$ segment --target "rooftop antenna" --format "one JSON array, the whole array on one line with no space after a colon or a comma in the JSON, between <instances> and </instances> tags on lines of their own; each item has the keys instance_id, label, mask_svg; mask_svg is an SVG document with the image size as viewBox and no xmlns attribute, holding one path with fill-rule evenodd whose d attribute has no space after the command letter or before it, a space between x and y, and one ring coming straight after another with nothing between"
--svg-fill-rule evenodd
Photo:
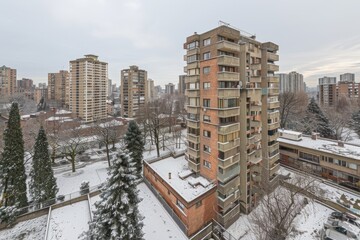
<instances>
[{"instance_id":1,"label":"rooftop antenna","mask_svg":"<svg viewBox=\"0 0 360 240\"><path fill-rule=\"evenodd\" d=\"M221 20L219 20L218 25L221 26L225 26L230 27L236 30L240 31L241 34L250 38L254 39L256 38L256 34L252 34L244 30L237 28L233 26L229 23L225 22Z\"/></svg>"}]
</instances>

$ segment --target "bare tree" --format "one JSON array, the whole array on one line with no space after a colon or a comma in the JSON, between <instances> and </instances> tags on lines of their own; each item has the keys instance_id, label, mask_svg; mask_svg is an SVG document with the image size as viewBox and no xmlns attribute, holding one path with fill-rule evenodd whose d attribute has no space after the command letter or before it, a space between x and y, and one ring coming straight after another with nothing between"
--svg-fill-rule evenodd
<instances>
[{"instance_id":1,"label":"bare tree","mask_svg":"<svg viewBox=\"0 0 360 240\"><path fill-rule=\"evenodd\" d=\"M301 176L297 175L292 178L290 182L286 182L280 179L280 186L271 192L269 186L263 183L259 190L263 193L263 197L258 206L253 210L249 216L250 223L249 228L256 237L256 239L263 240L284 240L290 234L296 231L293 225L295 218L308 202L313 200L316 198L316 194L320 194L321 192L317 182L309 176Z\"/></svg>"},{"instance_id":2,"label":"bare tree","mask_svg":"<svg viewBox=\"0 0 360 240\"><path fill-rule=\"evenodd\" d=\"M60 144L60 148L62 153L65 157L71 164L72 168L72 172L75 172L76 170L75 166L76 162L76 158L79 153L83 150L83 146L84 138L81 136L80 131L77 127L72 130L68 130L62 134L62 141Z\"/></svg>"},{"instance_id":3,"label":"bare tree","mask_svg":"<svg viewBox=\"0 0 360 240\"><path fill-rule=\"evenodd\" d=\"M286 92L279 95L280 109L279 107L280 117L280 127L282 128L286 128L288 124L291 119L298 118L298 115L305 111L307 105L308 99L306 93L302 92L298 93L288 92Z\"/></svg>"}]
</instances>

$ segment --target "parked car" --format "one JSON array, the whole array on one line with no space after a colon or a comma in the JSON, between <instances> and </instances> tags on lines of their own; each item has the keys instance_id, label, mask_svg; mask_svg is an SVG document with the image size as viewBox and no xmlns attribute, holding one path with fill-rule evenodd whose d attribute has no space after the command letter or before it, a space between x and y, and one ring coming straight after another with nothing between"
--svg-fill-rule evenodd
<instances>
[{"instance_id":1,"label":"parked car","mask_svg":"<svg viewBox=\"0 0 360 240\"><path fill-rule=\"evenodd\" d=\"M333 212L329 215L333 218L338 219L343 219L343 213L339 212Z\"/></svg>"},{"instance_id":2,"label":"parked car","mask_svg":"<svg viewBox=\"0 0 360 240\"><path fill-rule=\"evenodd\" d=\"M340 233L332 229L329 229L325 231L325 236L324 234L323 240L350 240L350 238L349 238L343 234Z\"/></svg>"}]
</instances>

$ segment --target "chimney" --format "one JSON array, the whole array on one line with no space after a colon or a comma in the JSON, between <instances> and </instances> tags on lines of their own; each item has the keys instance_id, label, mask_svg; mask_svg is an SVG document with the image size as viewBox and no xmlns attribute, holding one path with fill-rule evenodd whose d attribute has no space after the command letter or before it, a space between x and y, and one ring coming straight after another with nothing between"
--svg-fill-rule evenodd
<instances>
[{"instance_id":1,"label":"chimney","mask_svg":"<svg viewBox=\"0 0 360 240\"><path fill-rule=\"evenodd\" d=\"M319 134L315 132L312 132L311 139L313 140L317 140Z\"/></svg>"},{"instance_id":2,"label":"chimney","mask_svg":"<svg viewBox=\"0 0 360 240\"><path fill-rule=\"evenodd\" d=\"M338 146L340 147L344 147L344 142L342 141L338 141Z\"/></svg>"},{"instance_id":3,"label":"chimney","mask_svg":"<svg viewBox=\"0 0 360 240\"><path fill-rule=\"evenodd\" d=\"M169 179L171 179L171 172L169 172L168 175Z\"/></svg>"}]
</instances>

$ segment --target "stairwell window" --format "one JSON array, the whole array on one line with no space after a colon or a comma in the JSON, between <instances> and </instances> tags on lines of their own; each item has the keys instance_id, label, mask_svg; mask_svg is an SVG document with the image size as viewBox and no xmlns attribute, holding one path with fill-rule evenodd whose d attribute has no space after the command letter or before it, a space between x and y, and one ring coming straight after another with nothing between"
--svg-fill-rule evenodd
<instances>
[{"instance_id":1,"label":"stairwell window","mask_svg":"<svg viewBox=\"0 0 360 240\"><path fill-rule=\"evenodd\" d=\"M203 85L203 89L210 89L210 85L211 87L210 82L204 82Z\"/></svg>"},{"instance_id":2,"label":"stairwell window","mask_svg":"<svg viewBox=\"0 0 360 240\"><path fill-rule=\"evenodd\" d=\"M203 67L203 74L209 74L210 72L210 67Z\"/></svg>"},{"instance_id":3,"label":"stairwell window","mask_svg":"<svg viewBox=\"0 0 360 240\"><path fill-rule=\"evenodd\" d=\"M203 54L203 60L207 60L211 58L211 56L210 52L207 52Z\"/></svg>"},{"instance_id":4,"label":"stairwell window","mask_svg":"<svg viewBox=\"0 0 360 240\"><path fill-rule=\"evenodd\" d=\"M207 145L203 145L203 151L207 153L211 153L211 148Z\"/></svg>"},{"instance_id":5,"label":"stairwell window","mask_svg":"<svg viewBox=\"0 0 360 240\"><path fill-rule=\"evenodd\" d=\"M207 169L211 169L211 163L209 161L205 160L203 162L204 167L209 168Z\"/></svg>"},{"instance_id":6,"label":"stairwell window","mask_svg":"<svg viewBox=\"0 0 360 240\"><path fill-rule=\"evenodd\" d=\"M211 132L206 130L203 131L203 136L206 137L211 138Z\"/></svg>"},{"instance_id":7,"label":"stairwell window","mask_svg":"<svg viewBox=\"0 0 360 240\"><path fill-rule=\"evenodd\" d=\"M203 99L203 107L210 107L210 99Z\"/></svg>"}]
</instances>

